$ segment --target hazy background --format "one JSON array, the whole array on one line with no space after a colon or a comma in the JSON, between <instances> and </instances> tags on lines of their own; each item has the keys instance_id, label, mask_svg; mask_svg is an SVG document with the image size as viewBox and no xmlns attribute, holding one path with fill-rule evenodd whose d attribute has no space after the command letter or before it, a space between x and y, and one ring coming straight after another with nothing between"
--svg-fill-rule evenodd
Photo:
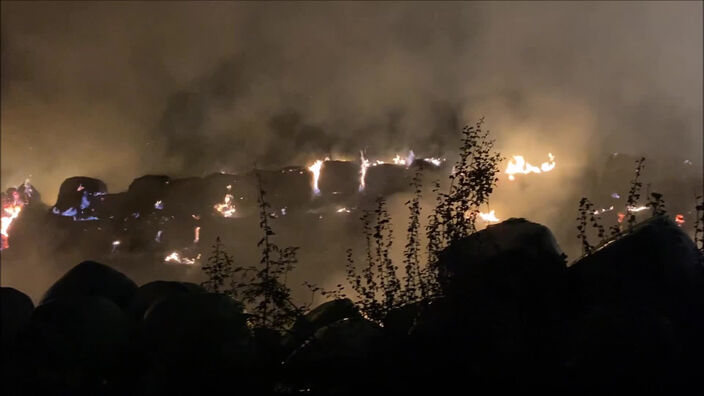
<instances>
[{"instance_id":1,"label":"hazy background","mask_svg":"<svg viewBox=\"0 0 704 396\"><path fill-rule=\"evenodd\" d=\"M484 115L503 155L523 154L533 164L547 160L548 151L557 156L557 170L531 189L527 181L497 190L496 205L498 216L522 215L552 226L560 241L573 239L574 218L562 219L558 209L582 193L581 177L612 151L646 156L650 159L692 160L695 169L702 169L702 2L427 3L233 3L219 2L77 3L2 3L1 183L3 190L30 178L50 206L63 179L80 174L104 179L112 193L124 190L132 179L148 173L164 173L176 177L263 167L303 164L326 155L354 159L363 148L375 159L412 149L420 156L448 156L457 144L456 130Z\"/></svg>"}]
</instances>

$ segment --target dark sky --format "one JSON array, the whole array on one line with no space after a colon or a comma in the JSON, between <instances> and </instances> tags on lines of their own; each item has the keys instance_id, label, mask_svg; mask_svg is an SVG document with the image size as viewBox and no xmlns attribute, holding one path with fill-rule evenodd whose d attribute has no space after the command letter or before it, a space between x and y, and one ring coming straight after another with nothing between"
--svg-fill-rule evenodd
<instances>
[{"instance_id":1,"label":"dark sky","mask_svg":"<svg viewBox=\"0 0 704 396\"><path fill-rule=\"evenodd\" d=\"M454 129L483 115L496 135L500 149L507 155L519 153L542 159L549 150L557 155L560 166L582 168L600 154L616 151L687 158L702 164L702 2L430 3L266 3L60 3L2 3L2 188L21 183L28 175L50 204L64 178L80 174L104 179L112 192L123 190L132 179L146 173L196 175L219 170L238 171L249 167L300 164L327 153L353 158L361 147L382 155L411 148L421 155L440 155L455 145Z\"/></svg>"}]
</instances>

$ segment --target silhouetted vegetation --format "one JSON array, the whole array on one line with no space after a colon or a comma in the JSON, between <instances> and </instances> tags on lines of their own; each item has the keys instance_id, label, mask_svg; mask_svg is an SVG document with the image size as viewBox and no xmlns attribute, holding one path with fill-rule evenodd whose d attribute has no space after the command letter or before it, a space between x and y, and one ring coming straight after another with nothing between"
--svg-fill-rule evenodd
<instances>
[{"instance_id":1,"label":"silhouetted vegetation","mask_svg":"<svg viewBox=\"0 0 704 396\"><path fill-rule=\"evenodd\" d=\"M632 210L632 208L636 207L637 203L640 198L640 191L642 187L642 182L639 180L644 167L645 157L642 157L636 161L636 166L634 176L630 183L630 187L626 203L626 208L627 223L630 230L636 222L636 216Z\"/></svg>"},{"instance_id":2,"label":"silhouetted vegetation","mask_svg":"<svg viewBox=\"0 0 704 396\"><path fill-rule=\"evenodd\" d=\"M273 240L275 233L269 223L271 216L271 208L265 197L266 193L262 186L261 179L257 173L258 191L259 225L262 235L256 246L260 249L260 260L258 266L235 266L231 257L224 249L219 237L217 239L207 263L203 268L209 279L202 284L209 291L226 294L244 304L251 318L250 323L258 328L284 329L295 321L308 307L296 305L291 298L291 291L285 281L288 273L294 269L297 262L297 247L279 247ZM223 287L229 281L229 289Z\"/></svg>"},{"instance_id":3,"label":"silhouetted vegetation","mask_svg":"<svg viewBox=\"0 0 704 396\"><path fill-rule=\"evenodd\" d=\"M366 264L360 274L356 272L351 250L347 252L347 280L357 295L359 307L369 318L380 320L394 308L439 296L441 292L437 279L437 264L439 252L453 242L470 235L476 231L476 219L481 205L486 204L498 180L499 166L502 159L500 154L493 151L494 141L489 138L489 131L481 129L484 121L480 119L474 126L464 126L461 132L461 146L459 156L449 177L449 187L447 192L441 192L439 180L433 183L433 192L436 196L436 206L429 216L426 228L426 265L421 265L420 221L422 210L420 202L422 194L422 170L418 168L410 182L413 196L406 204L409 210L408 226L406 230L406 242L403 255L404 273L400 275L389 254L393 240L391 221L383 198L377 198L377 208L373 213L365 212L361 218L366 239Z\"/></svg>"}]
</instances>

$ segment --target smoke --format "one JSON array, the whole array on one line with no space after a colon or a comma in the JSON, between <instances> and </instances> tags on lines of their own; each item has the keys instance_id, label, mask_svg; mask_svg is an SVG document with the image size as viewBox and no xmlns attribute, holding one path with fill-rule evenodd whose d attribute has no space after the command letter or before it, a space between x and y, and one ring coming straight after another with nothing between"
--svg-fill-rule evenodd
<instances>
[{"instance_id":1,"label":"smoke","mask_svg":"<svg viewBox=\"0 0 704 396\"><path fill-rule=\"evenodd\" d=\"M516 3L257 4L253 3L93 4L2 4L2 168L3 188L31 176L49 198L64 178L79 174L104 178L114 191L123 189L133 177L149 172L196 175L224 168L233 171L258 166L277 166L303 162L322 153L353 155L362 147L384 153L411 148L425 155L439 155L455 146L454 129L485 115L503 150L530 149L537 156L551 150L584 165L594 153L624 151L654 155L675 153L695 160L701 158L702 13L700 3Z\"/></svg>"},{"instance_id":2,"label":"smoke","mask_svg":"<svg viewBox=\"0 0 704 396\"><path fill-rule=\"evenodd\" d=\"M702 6L701 2L441 3L190 3L2 3L1 177L3 190L30 177L50 205L63 179L80 174L105 180L111 192L124 191L132 179L151 172L187 177L220 171L239 172L252 168L303 165L323 156L356 159L361 148L371 157L388 158L412 148L419 156L449 156L458 144L456 130L484 115L503 155L523 154L530 162L544 162L549 151L557 156L558 169L538 192L514 186L497 191L497 216L521 215L554 224L562 214L543 202L575 202L586 174L604 154L615 152L692 161L697 169L702 167Z\"/></svg>"}]
</instances>

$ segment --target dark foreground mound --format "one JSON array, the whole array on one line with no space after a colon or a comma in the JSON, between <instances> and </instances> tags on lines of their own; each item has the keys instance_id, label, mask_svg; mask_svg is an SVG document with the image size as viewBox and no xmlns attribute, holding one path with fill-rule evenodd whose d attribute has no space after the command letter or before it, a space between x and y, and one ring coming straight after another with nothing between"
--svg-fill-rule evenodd
<instances>
[{"instance_id":1,"label":"dark foreground mound","mask_svg":"<svg viewBox=\"0 0 704 396\"><path fill-rule=\"evenodd\" d=\"M90 261L86 261L81 263L69 271L61 278L48 290L39 305L54 299L62 297L85 296L96 296L103 297L113 302L122 308L127 307L130 303L133 295L137 288L136 284L131 280L121 273L106 265Z\"/></svg>"},{"instance_id":2,"label":"dark foreground mound","mask_svg":"<svg viewBox=\"0 0 704 396\"><path fill-rule=\"evenodd\" d=\"M3 364L3 394L126 394L157 395L190 394L281 394L352 395L369 393L398 394L429 394L533 392L571 394L619 393L682 394L698 390L704 366L704 271L699 253L690 239L668 219L654 218L621 235L569 267L548 228L522 219L510 219L454 243L442 253L438 265L442 292L433 298L387 309L385 318L374 323L348 299L329 301L301 316L285 331L251 327L251 317L236 300L224 295L209 293L195 284L160 281L137 287L132 281L105 265L82 262L51 287L42 303L32 311L31 301L13 289L3 288Z\"/></svg>"}]
</instances>

